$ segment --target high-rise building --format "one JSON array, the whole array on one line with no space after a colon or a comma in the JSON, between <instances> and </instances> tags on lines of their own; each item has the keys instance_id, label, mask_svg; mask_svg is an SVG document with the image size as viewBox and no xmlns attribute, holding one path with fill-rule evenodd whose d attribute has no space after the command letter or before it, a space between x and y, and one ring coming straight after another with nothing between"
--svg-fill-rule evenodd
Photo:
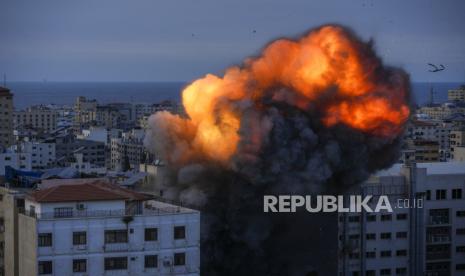
<instances>
[{"instance_id":1,"label":"high-rise building","mask_svg":"<svg viewBox=\"0 0 465 276\"><path fill-rule=\"evenodd\" d=\"M436 163L408 163L403 165L397 164L387 170L379 172L367 180L354 194L373 196L372 207L377 203L380 195L387 195L393 208L393 213L385 211L378 213L341 213L339 220L339 276L366 275L423 275L434 276L465 275L465 162L438 162Z\"/></svg>"},{"instance_id":2,"label":"high-rise building","mask_svg":"<svg viewBox=\"0 0 465 276\"><path fill-rule=\"evenodd\" d=\"M40 190L20 194L4 193L5 229L4 236L5 252L9 252L5 258L5 275L17 276L28 275L165 275L196 276L200 275L200 213L194 210L153 200L150 196L122 188L116 185L96 181L85 183L76 184L70 183L53 184Z\"/></svg>"},{"instance_id":3,"label":"high-rise building","mask_svg":"<svg viewBox=\"0 0 465 276\"><path fill-rule=\"evenodd\" d=\"M10 90L4 87L0 87L0 151L8 147L13 144L13 95Z\"/></svg>"}]
</instances>

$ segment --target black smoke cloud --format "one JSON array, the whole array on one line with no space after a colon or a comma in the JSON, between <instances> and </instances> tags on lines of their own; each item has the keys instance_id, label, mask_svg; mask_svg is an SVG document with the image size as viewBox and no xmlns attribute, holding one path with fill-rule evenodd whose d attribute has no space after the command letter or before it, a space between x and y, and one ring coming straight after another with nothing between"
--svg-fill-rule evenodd
<instances>
[{"instance_id":1,"label":"black smoke cloud","mask_svg":"<svg viewBox=\"0 0 465 276\"><path fill-rule=\"evenodd\" d=\"M399 158L400 136L388 138L361 131L342 124L328 127L322 123L323 109L334 98L326 96L313 101L304 109L298 108L287 100L297 97L295 91L285 86L275 86L268 89L260 99L228 102L239 111L241 125L239 131L240 139L237 151L231 160L231 165L226 167L208 159L196 159L191 162L167 164L167 176L169 180L163 188L167 197L198 206L202 210L201 275L275 275L279 276L336 275L337 263L337 216L333 214L313 214L302 212L289 214L263 213L263 195L303 195L340 193L364 181L370 174L393 164ZM146 146L167 161L167 155L180 154L190 145L176 134L189 128L182 126L184 120L176 115L160 113L150 117L150 129L146 137ZM377 74L387 82L403 86L408 91L408 76L398 69L382 68ZM331 90L323 95L334 95ZM336 86L327 89L337 90ZM258 134L260 144L256 143Z\"/></svg>"}]
</instances>

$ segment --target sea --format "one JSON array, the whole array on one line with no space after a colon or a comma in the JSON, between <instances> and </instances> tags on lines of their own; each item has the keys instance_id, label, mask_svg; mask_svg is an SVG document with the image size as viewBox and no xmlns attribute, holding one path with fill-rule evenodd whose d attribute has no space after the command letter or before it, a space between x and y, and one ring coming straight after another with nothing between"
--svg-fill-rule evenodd
<instances>
[{"instance_id":1,"label":"sea","mask_svg":"<svg viewBox=\"0 0 465 276\"><path fill-rule=\"evenodd\" d=\"M14 104L17 111L33 105L47 104L67 105L72 106L78 96L83 96L91 99L95 99L101 104L121 102L132 103L154 103L166 100L180 101L182 90L189 82L47 82L8 82L6 86L11 90L14 95ZM447 100L447 90L457 88L465 83L449 82L438 82L434 83L420 82L415 82L411 84L412 98L417 105L422 105L430 101L430 91L433 90L433 100L437 103L443 102Z\"/></svg>"}]
</instances>

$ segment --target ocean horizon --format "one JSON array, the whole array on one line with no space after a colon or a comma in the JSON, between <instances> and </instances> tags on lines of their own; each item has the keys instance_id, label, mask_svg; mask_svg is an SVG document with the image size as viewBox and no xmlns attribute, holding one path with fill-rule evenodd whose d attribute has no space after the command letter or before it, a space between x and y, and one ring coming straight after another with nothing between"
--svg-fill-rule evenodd
<instances>
[{"instance_id":1,"label":"ocean horizon","mask_svg":"<svg viewBox=\"0 0 465 276\"><path fill-rule=\"evenodd\" d=\"M72 106L78 96L83 96L91 99L95 99L102 104L118 102L141 103L154 103L166 100L180 101L182 89L190 82L8 82L6 86L11 90L14 95L14 105L16 110L20 110L33 105L48 104L67 105ZM430 96L430 89L433 88L434 94L434 102L443 102L447 100L447 90L457 88L464 82L413 82L411 85L412 95L415 103L421 105L429 102Z\"/></svg>"}]
</instances>

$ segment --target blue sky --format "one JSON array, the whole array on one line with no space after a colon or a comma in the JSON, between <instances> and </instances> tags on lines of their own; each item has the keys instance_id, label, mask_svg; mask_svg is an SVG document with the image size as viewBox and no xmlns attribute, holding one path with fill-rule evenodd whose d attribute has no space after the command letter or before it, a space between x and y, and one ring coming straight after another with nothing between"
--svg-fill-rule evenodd
<instances>
[{"instance_id":1,"label":"blue sky","mask_svg":"<svg viewBox=\"0 0 465 276\"><path fill-rule=\"evenodd\" d=\"M458 0L254 0L221 1L217 0L86 0L74 1L54 0L0 0L0 73L6 73L9 80L90 81L188 81L208 73L220 74L227 66L239 63L244 57L256 54L268 42L276 38L297 35L313 27L327 23L337 23L351 27L364 39L374 38L377 52L387 64L403 67L409 72L414 81L465 81L465 1ZM437 73L428 73L427 62L445 64L447 70Z\"/></svg>"}]
</instances>

